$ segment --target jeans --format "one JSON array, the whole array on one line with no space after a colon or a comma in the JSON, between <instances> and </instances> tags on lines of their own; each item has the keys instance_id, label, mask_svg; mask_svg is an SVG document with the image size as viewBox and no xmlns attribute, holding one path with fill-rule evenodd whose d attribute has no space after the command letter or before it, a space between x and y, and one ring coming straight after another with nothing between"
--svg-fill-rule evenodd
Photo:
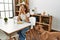
<instances>
[{"instance_id":1,"label":"jeans","mask_svg":"<svg viewBox=\"0 0 60 40\"><path fill-rule=\"evenodd\" d=\"M25 40L26 36L26 31L30 29L28 28L29 27L25 28L18 32L19 36L19 40Z\"/></svg>"}]
</instances>

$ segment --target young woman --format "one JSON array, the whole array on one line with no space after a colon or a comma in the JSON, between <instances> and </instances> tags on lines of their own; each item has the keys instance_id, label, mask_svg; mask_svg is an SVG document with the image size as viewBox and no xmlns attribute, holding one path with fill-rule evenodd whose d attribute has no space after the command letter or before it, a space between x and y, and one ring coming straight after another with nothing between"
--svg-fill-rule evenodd
<instances>
[{"instance_id":1,"label":"young woman","mask_svg":"<svg viewBox=\"0 0 60 40\"><path fill-rule=\"evenodd\" d=\"M26 6L22 4L20 6L20 11L17 19L18 23L20 21L29 22L29 14L26 13ZM25 28L22 30L18 32L19 36L19 40L25 40L25 34L28 29L29 31L29 27L28 27L26 28Z\"/></svg>"},{"instance_id":2,"label":"young woman","mask_svg":"<svg viewBox=\"0 0 60 40\"><path fill-rule=\"evenodd\" d=\"M17 21L22 21L20 20L27 22L29 22L29 14L26 13L26 6L22 4L20 6L20 11L19 12Z\"/></svg>"}]
</instances>

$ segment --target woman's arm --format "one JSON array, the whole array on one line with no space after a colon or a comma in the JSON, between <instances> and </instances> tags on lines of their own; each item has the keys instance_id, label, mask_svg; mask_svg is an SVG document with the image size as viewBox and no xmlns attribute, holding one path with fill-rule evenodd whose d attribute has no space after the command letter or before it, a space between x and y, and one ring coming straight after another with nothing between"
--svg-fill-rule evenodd
<instances>
[{"instance_id":1,"label":"woman's arm","mask_svg":"<svg viewBox=\"0 0 60 40\"><path fill-rule=\"evenodd\" d=\"M29 17L26 16L26 20L24 21L29 22Z\"/></svg>"},{"instance_id":2,"label":"woman's arm","mask_svg":"<svg viewBox=\"0 0 60 40\"><path fill-rule=\"evenodd\" d=\"M30 13L27 13L26 16L26 21L29 22Z\"/></svg>"},{"instance_id":3,"label":"woman's arm","mask_svg":"<svg viewBox=\"0 0 60 40\"><path fill-rule=\"evenodd\" d=\"M29 22L29 16L28 18L26 14L24 10L24 14L26 18L25 21L28 22Z\"/></svg>"},{"instance_id":4,"label":"woman's arm","mask_svg":"<svg viewBox=\"0 0 60 40\"><path fill-rule=\"evenodd\" d=\"M18 16L17 19L17 21L20 21L20 16Z\"/></svg>"},{"instance_id":5,"label":"woman's arm","mask_svg":"<svg viewBox=\"0 0 60 40\"><path fill-rule=\"evenodd\" d=\"M17 21L21 21L20 15L21 11L21 6L19 9L19 12L18 16Z\"/></svg>"},{"instance_id":6,"label":"woman's arm","mask_svg":"<svg viewBox=\"0 0 60 40\"><path fill-rule=\"evenodd\" d=\"M20 15L20 11L17 18L17 21L21 21Z\"/></svg>"}]
</instances>

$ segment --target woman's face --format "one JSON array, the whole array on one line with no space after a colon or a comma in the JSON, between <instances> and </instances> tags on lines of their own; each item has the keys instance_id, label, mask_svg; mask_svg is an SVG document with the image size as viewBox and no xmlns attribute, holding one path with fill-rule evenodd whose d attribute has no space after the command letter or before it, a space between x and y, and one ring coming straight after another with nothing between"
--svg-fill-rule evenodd
<instances>
[{"instance_id":1,"label":"woman's face","mask_svg":"<svg viewBox=\"0 0 60 40\"><path fill-rule=\"evenodd\" d=\"M24 5L21 5L20 7L21 11L20 9L21 12L25 12L25 8Z\"/></svg>"}]
</instances>

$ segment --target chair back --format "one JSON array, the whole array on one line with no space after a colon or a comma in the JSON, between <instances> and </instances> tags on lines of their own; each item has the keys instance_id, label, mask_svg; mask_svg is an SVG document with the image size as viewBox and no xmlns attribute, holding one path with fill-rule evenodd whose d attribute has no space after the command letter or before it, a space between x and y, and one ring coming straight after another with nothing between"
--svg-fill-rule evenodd
<instances>
[{"instance_id":1,"label":"chair back","mask_svg":"<svg viewBox=\"0 0 60 40\"><path fill-rule=\"evenodd\" d=\"M36 18L34 17L30 17L29 20L31 24L31 27L35 26L36 22Z\"/></svg>"}]
</instances>

